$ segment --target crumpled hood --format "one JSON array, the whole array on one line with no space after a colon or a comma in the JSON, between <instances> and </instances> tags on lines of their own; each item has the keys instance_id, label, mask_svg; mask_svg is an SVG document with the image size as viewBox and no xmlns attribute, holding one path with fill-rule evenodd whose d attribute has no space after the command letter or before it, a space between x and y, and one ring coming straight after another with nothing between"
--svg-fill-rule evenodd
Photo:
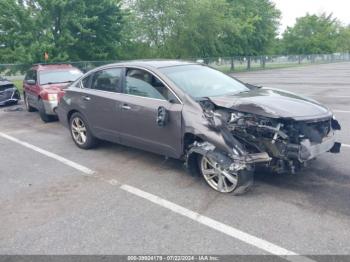
<instances>
[{"instance_id":1,"label":"crumpled hood","mask_svg":"<svg viewBox=\"0 0 350 262\"><path fill-rule=\"evenodd\" d=\"M332 112L327 108L314 100L297 95L293 93L282 90L270 88L262 88L237 94L217 97L210 97L209 99L216 105L220 107L229 108L242 112L250 113L273 118L291 118L297 120L306 120L326 118L332 116Z\"/></svg>"}]
</instances>

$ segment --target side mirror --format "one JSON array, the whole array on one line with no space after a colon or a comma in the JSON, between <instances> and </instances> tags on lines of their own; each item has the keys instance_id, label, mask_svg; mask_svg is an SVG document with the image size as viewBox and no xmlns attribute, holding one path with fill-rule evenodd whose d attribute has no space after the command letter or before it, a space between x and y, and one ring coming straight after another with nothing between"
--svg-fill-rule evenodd
<instances>
[{"instance_id":1,"label":"side mirror","mask_svg":"<svg viewBox=\"0 0 350 262\"><path fill-rule=\"evenodd\" d=\"M169 114L166 108L162 106L160 106L157 111L157 117L156 121L159 127L164 127L167 123L169 118Z\"/></svg>"},{"instance_id":2,"label":"side mirror","mask_svg":"<svg viewBox=\"0 0 350 262\"><path fill-rule=\"evenodd\" d=\"M26 83L30 85L35 85L36 83L36 81L31 79L30 80L26 80Z\"/></svg>"}]
</instances>

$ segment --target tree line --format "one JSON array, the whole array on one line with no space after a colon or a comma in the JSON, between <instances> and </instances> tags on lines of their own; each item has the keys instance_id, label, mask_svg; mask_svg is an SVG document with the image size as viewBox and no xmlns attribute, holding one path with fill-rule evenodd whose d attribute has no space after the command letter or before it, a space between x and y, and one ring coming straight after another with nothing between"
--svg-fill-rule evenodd
<instances>
[{"instance_id":1,"label":"tree line","mask_svg":"<svg viewBox=\"0 0 350 262\"><path fill-rule=\"evenodd\" d=\"M299 18L293 27L289 27L279 37L278 30L281 13L270 0L178 0L174 1L162 0L0 0L0 63L36 63L44 61L44 54L48 53L48 62L91 60L116 60L154 58L195 58L247 56L282 54L318 54L350 51L350 26L344 26L330 14L309 15Z\"/></svg>"}]
</instances>

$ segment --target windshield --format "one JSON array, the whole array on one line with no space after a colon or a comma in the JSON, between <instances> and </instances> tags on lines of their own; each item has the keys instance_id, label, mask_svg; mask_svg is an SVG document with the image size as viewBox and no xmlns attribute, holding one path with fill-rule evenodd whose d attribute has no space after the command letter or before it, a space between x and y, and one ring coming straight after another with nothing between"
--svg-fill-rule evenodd
<instances>
[{"instance_id":1,"label":"windshield","mask_svg":"<svg viewBox=\"0 0 350 262\"><path fill-rule=\"evenodd\" d=\"M71 69L69 70L64 70L48 71L44 71L40 72L40 83L41 85L59 83L65 83L72 82L76 80L81 76L84 74L79 70L77 69Z\"/></svg>"},{"instance_id":2,"label":"windshield","mask_svg":"<svg viewBox=\"0 0 350 262\"><path fill-rule=\"evenodd\" d=\"M179 66L163 68L160 69L163 73L179 87L193 97L196 98L219 96L230 94L235 94L249 90L245 85L223 73L205 66L199 65L188 65L184 66Z\"/></svg>"}]
</instances>

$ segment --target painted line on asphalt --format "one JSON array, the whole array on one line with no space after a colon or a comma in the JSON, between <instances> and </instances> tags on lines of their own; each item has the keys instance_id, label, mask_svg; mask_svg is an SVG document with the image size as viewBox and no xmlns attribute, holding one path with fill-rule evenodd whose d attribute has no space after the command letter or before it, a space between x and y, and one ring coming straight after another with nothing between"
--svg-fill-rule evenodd
<instances>
[{"instance_id":1,"label":"painted line on asphalt","mask_svg":"<svg viewBox=\"0 0 350 262\"><path fill-rule=\"evenodd\" d=\"M340 146L350 148L350 145L346 144L343 144Z\"/></svg>"},{"instance_id":2,"label":"painted line on asphalt","mask_svg":"<svg viewBox=\"0 0 350 262\"><path fill-rule=\"evenodd\" d=\"M95 177L108 183L113 186L117 186L121 189L127 192L149 201L169 210L222 233L272 254L294 262L298 261L315 262L315 261L267 241L220 222L176 204L153 194L144 191L132 186L125 184L120 184L116 179L106 180L99 176ZM20 140L16 138L0 132L0 136L11 141L33 150L46 156L56 160L66 165L76 169L87 175L92 175L96 173L93 170L55 154L28 143Z\"/></svg>"},{"instance_id":3,"label":"painted line on asphalt","mask_svg":"<svg viewBox=\"0 0 350 262\"><path fill-rule=\"evenodd\" d=\"M80 171L86 175L94 175L95 173L94 171L77 163L74 162L63 157L33 145L26 142L20 140L16 138L0 132L0 136L6 139L16 143L33 150L41 154L56 160L79 171Z\"/></svg>"},{"instance_id":4,"label":"painted line on asphalt","mask_svg":"<svg viewBox=\"0 0 350 262\"><path fill-rule=\"evenodd\" d=\"M350 98L350 95L325 95L321 94L323 95L319 94L321 95L315 94L306 94L308 95L304 95L307 96L320 97L335 98Z\"/></svg>"},{"instance_id":5,"label":"painted line on asphalt","mask_svg":"<svg viewBox=\"0 0 350 262\"><path fill-rule=\"evenodd\" d=\"M140 197L172 211L213 229L234 238L265 251L274 255L282 257L287 260L292 261L315 261L291 251L267 241L244 232L231 226L227 225L188 209L174 203L152 194L131 186L125 184L120 186L120 188L130 193Z\"/></svg>"},{"instance_id":6,"label":"painted line on asphalt","mask_svg":"<svg viewBox=\"0 0 350 262\"><path fill-rule=\"evenodd\" d=\"M333 112L338 113L350 113L350 111L344 110L332 110Z\"/></svg>"}]
</instances>

